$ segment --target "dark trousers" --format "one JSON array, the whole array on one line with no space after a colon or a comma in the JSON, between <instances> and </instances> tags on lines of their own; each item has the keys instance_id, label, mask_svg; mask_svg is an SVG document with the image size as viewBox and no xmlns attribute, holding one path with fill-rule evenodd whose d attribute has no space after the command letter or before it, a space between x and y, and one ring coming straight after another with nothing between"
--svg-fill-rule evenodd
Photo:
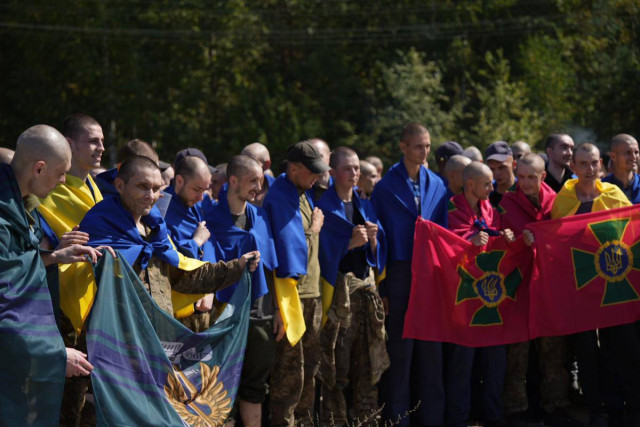
<instances>
[{"instance_id":1,"label":"dark trousers","mask_svg":"<svg viewBox=\"0 0 640 427\"><path fill-rule=\"evenodd\" d=\"M385 420L392 420L401 426L416 425L439 425L443 423L444 413L444 397L442 343L407 339L402 339L402 335L411 279L411 264L407 262L393 264L387 268L387 277L385 283L385 293L389 298L389 314L386 320L386 327L389 338L387 348L391 365L381 379L380 390L381 403L384 407L382 415ZM417 409L409 416L407 415L417 404Z\"/></svg>"}]
</instances>

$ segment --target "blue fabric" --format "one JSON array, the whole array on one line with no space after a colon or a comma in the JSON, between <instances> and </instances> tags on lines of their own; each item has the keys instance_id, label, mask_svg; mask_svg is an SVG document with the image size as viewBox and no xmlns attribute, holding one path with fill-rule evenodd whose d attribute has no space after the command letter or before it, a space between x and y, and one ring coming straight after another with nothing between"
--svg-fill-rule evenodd
<instances>
[{"instance_id":1,"label":"blue fabric","mask_svg":"<svg viewBox=\"0 0 640 427\"><path fill-rule=\"evenodd\" d=\"M188 257L210 262L216 262L215 250L211 240L206 241L200 248L192 238L197 228L199 223L203 221L202 206L200 202L190 208L186 207L176 194L173 185L165 190L171 197L167 211L164 218L170 235L179 252Z\"/></svg>"},{"instance_id":2,"label":"blue fabric","mask_svg":"<svg viewBox=\"0 0 640 427\"><path fill-rule=\"evenodd\" d=\"M267 181L269 186L271 186L276 180L276 178L270 175L266 175L266 173L264 176Z\"/></svg>"},{"instance_id":3,"label":"blue fabric","mask_svg":"<svg viewBox=\"0 0 640 427\"><path fill-rule=\"evenodd\" d=\"M601 180L602 182L606 182L614 184L620 188L624 193L632 204L640 204L640 175L635 174L632 180L629 184L627 188L624 188L621 182L615 178L614 174L610 174Z\"/></svg>"},{"instance_id":4,"label":"blue fabric","mask_svg":"<svg viewBox=\"0 0 640 427\"><path fill-rule=\"evenodd\" d=\"M137 259L141 257L141 267L145 270L152 255L156 256L174 267L178 267L179 261L178 253L174 250L169 238L166 225L159 211L154 206L149 214L141 219L142 223L151 229L149 241L144 240L140 234L131 215L122 205L119 197L110 197L100 202L89 210L80 224L80 230L90 234L90 240L88 244L92 246L108 245L115 249L120 251L130 265L134 265Z\"/></svg>"},{"instance_id":5,"label":"blue fabric","mask_svg":"<svg viewBox=\"0 0 640 427\"><path fill-rule=\"evenodd\" d=\"M341 260L348 252L348 245L355 225L346 219L344 204L338 196L334 184L325 193L318 203L318 207L324 212L324 223L320 233L319 261L321 269L321 275L328 283L334 286L337 279L338 268ZM368 243L366 244L367 261L371 267L377 268L379 272L383 272L386 261L386 240L383 228L377 219L370 204L367 200L362 200L354 189L352 198L354 209L357 209L364 220L377 224L379 228L377 238L378 242L376 254L372 253Z\"/></svg>"},{"instance_id":6,"label":"blue fabric","mask_svg":"<svg viewBox=\"0 0 640 427\"><path fill-rule=\"evenodd\" d=\"M89 359L94 367L91 377L95 400L97 426L135 426L222 425L233 405L239 383L245 351L249 318L249 275L246 270L237 287L237 291L214 326L202 333L193 333L157 306L121 252L116 260L106 251L96 269L98 292L88 321L87 340Z\"/></svg>"},{"instance_id":7,"label":"blue fabric","mask_svg":"<svg viewBox=\"0 0 640 427\"><path fill-rule=\"evenodd\" d=\"M388 246L388 262L403 261L410 261L412 257L415 222L418 216L436 223L447 228L447 208L446 189L441 179L434 173L422 166L420 172L421 207L419 212L416 207L413 192L408 182L409 177L402 160L391 167L382 179L375 185L371 200L374 210L386 233Z\"/></svg>"},{"instance_id":8,"label":"blue fabric","mask_svg":"<svg viewBox=\"0 0 640 427\"><path fill-rule=\"evenodd\" d=\"M103 196L103 198L107 198L109 196L114 196L119 195L113 183L118 174L118 168L113 168L108 170L97 175L94 180Z\"/></svg>"},{"instance_id":9,"label":"blue fabric","mask_svg":"<svg viewBox=\"0 0 640 427\"><path fill-rule=\"evenodd\" d=\"M278 265L276 269L276 276L280 278L296 278L306 274L308 250L300 210L300 197L297 189L284 173L273 184L266 196L263 207L267 212L270 223L276 250ZM313 198L307 190L307 198L312 209L314 208Z\"/></svg>"},{"instance_id":10,"label":"blue fabric","mask_svg":"<svg viewBox=\"0 0 640 427\"><path fill-rule=\"evenodd\" d=\"M216 258L225 261L233 260L248 252L259 250L261 259L261 265L272 271L277 267L277 259L273 240L266 211L247 203L246 208L247 221L250 225L250 230L246 231L235 226L232 218L227 199L226 186L220 192L218 203L214 205L207 205L203 214L211 235L211 241L214 242ZM267 281L264 268L257 268L252 274L252 302L268 293ZM236 284L217 293L216 298L221 301L229 301L236 288Z\"/></svg>"}]
</instances>

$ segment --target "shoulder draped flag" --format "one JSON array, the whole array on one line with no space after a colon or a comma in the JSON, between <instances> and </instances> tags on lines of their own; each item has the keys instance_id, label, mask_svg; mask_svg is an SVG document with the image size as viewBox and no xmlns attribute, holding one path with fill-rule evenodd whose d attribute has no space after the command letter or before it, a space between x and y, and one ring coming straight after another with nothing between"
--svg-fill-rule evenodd
<instances>
[{"instance_id":1,"label":"shoulder draped flag","mask_svg":"<svg viewBox=\"0 0 640 427\"><path fill-rule=\"evenodd\" d=\"M418 218L416 227L412 268L412 285L408 309L406 314L403 337L432 341L450 342L472 347L497 345L529 340L528 319L529 298L528 293L528 281L532 260L531 250L519 239L510 244L502 237L491 238L489 244L483 247L476 247L468 241L434 223Z\"/></svg>"},{"instance_id":2,"label":"shoulder draped flag","mask_svg":"<svg viewBox=\"0 0 640 427\"><path fill-rule=\"evenodd\" d=\"M531 332L533 336L562 335L633 322L640 319L640 206L632 206L534 223L527 225L535 236L536 259L531 284Z\"/></svg>"},{"instance_id":3,"label":"shoulder draped flag","mask_svg":"<svg viewBox=\"0 0 640 427\"><path fill-rule=\"evenodd\" d=\"M96 269L98 292L88 323L87 340L89 359L93 365L92 380L98 425L152 425L156 426L199 425L222 426L233 405L241 373L248 327L250 280L247 270L238 285L237 289L217 323L204 333L193 333L157 306L126 261L126 257L121 253L116 260L106 251Z\"/></svg>"}]
</instances>

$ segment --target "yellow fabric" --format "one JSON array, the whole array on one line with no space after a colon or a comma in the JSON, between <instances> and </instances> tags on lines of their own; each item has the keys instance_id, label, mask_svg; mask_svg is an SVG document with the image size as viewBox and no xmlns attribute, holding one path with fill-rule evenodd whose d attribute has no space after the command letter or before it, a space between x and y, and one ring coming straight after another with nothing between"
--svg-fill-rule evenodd
<instances>
[{"instance_id":1,"label":"yellow fabric","mask_svg":"<svg viewBox=\"0 0 640 427\"><path fill-rule=\"evenodd\" d=\"M324 326L327 320L327 313L331 306L333 298L334 290L334 286L333 286L323 278L321 278L321 285L322 307L322 326Z\"/></svg>"},{"instance_id":2,"label":"yellow fabric","mask_svg":"<svg viewBox=\"0 0 640 427\"><path fill-rule=\"evenodd\" d=\"M631 203L623 192L615 185L597 180L596 185L601 194L594 200L591 212L595 212L614 209L631 205ZM551 218L554 219L574 215L582 203L578 200L575 187L578 179L571 179L566 182L561 190L557 195L552 207Z\"/></svg>"},{"instance_id":3,"label":"yellow fabric","mask_svg":"<svg viewBox=\"0 0 640 427\"><path fill-rule=\"evenodd\" d=\"M205 294L183 294L172 290L172 301L174 317L180 319L189 316L195 312L194 303L205 296ZM187 257L178 252L179 260L179 267L181 270L190 271L194 270L204 264L205 262L195 259Z\"/></svg>"},{"instance_id":4,"label":"yellow fabric","mask_svg":"<svg viewBox=\"0 0 640 427\"><path fill-rule=\"evenodd\" d=\"M274 275L274 285L279 308L288 340L292 346L296 345L306 331L302 308L297 288L297 278L279 278Z\"/></svg>"},{"instance_id":5,"label":"yellow fabric","mask_svg":"<svg viewBox=\"0 0 640 427\"><path fill-rule=\"evenodd\" d=\"M375 268L375 282L377 287L379 288L380 284L386 277L386 265L382 272L378 272L377 268L376 270Z\"/></svg>"}]
</instances>

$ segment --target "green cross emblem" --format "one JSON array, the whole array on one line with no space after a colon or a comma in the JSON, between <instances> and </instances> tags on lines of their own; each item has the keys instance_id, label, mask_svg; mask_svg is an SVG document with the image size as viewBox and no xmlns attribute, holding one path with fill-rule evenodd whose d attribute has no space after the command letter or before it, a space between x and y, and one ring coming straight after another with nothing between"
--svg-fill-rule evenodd
<instances>
[{"instance_id":1,"label":"green cross emblem","mask_svg":"<svg viewBox=\"0 0 640 427\"><path fill-rule=\"evenodd\" d=\"M626 277L631 270L640 270L640 241L630 246L623 242L629 218L620 219L610 220L589 224L588 228L600 244L600 248L594 253L575 248L571 248L575 282L578 290L582 289L599 277L605 280L606 284L601 306L614 305L640 299L636 291Z\"/></svg>"}]
</instances>

